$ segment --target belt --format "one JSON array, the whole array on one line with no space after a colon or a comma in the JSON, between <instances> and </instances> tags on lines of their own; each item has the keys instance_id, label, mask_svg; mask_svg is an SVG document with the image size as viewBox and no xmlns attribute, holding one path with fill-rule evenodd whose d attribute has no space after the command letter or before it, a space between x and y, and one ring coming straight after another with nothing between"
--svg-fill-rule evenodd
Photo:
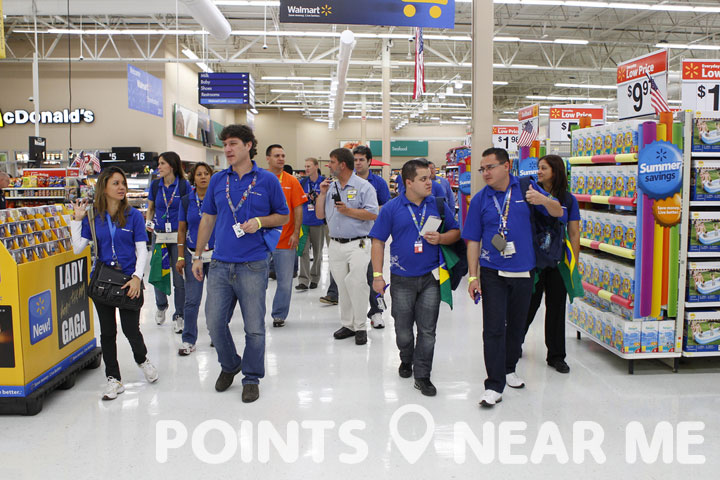
<instances>
[{"instance_id":1,"label":"belt","mask_svg":"<svg viewBox=\"0 0 720 480\"><path fill-rule=\"evenodd\" d=\"M347 238L342 238L330 237L331 239L332 240L342 244L352 242L352 241L364 239L369 238L368 236L359 236L361 237Z\"/></svg>"}]
</instances>

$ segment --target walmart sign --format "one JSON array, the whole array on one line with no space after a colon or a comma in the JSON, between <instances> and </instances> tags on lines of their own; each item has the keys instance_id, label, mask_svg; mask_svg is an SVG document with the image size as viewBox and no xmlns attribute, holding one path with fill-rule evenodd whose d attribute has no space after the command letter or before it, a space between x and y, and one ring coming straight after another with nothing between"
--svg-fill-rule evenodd
<instances>
[{"instance_id":1,"label":"walmart sign","mask_svg":"<svg viewBox=\"0 0 720 480\"><path fill-rule=\"evenodd\" d=\"M455 0L357 0L353 1L345 0L280 0L280 21L284 23L360 24L369 25L396 26L411 26L433 28L454 28Z\"/></svg>"}]
</instances>

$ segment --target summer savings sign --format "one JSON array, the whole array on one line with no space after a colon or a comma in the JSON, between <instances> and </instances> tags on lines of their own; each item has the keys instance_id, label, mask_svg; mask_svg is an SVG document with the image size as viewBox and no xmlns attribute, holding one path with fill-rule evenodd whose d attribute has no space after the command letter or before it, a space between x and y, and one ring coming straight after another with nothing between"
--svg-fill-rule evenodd
<instances>
[{"instance_id":1,"label":"summer savings sign","mask_svg":"<svg viewBox=\"0 0 720 480\"><path fill-rule=\"evenodd\" d=\"M663 141L656 141L640 150L638 161L638 176L637 187L655 201L653 205L653 213L658 222L663 226L669 227L680 224L682 204L680 193L682 182L682 169L683 161L682 152L673 144Z\"/></svg>"},{"instance_id":2,"label":"summer savings sign","mask_svg":"<svg viewBox=\"0 0 720 480\"><path fill-rule=\"evenodd\" d=\"M552 142L571 142L571 130L573 125L579 125L581 117L591 117L591 126L602 125L605 121L605 108L593 106L553 106L550 108L549 121L549 137Z\"/></svg>"},{"instance_id":3,"label":"summer savings sign","mask_svg":"<svg viewBox=\"0 0 720 480\"><path fill-rule=\"evenodd\" d=\"M624 62L617 67L617 90L618 116L620 120L656 114L651 102L651 86L650 77L654 81L660 94L667 100L667 82L668 60L667 50L662 50Z\"/></svg>"}]
</instances>

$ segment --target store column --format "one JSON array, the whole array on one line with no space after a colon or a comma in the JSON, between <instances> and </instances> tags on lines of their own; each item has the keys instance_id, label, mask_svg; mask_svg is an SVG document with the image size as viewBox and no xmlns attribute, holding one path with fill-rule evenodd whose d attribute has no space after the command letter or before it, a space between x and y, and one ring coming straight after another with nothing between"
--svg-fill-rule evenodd
<instances>
[{"instance_id":1,"label":"store column","mask_svg":"<svg viewBox=\"0 0 720 480\"><path fill-rule=\"evenodd\" d=\"M493 50L494 12L492 0L474 0L473 6L472 47L472 150L472 190L473 194L480 190L485 184L478 170L480 155L483 150L492 146L493 102Z\"/></svg>"},{"instance_id":2,"label":"store column","mask_svg":"<svg viewBox=\"0 0 720 480\"><path fill-rule=\"evenodd\" d=\"M390 51L391 45L389 39L383 39L382 67L382 157L382 161L388 164L388 166L383 166L382 175L386 182L389 182L391 169L391 139L390 96Z\"/></svg>"}]
</instances>

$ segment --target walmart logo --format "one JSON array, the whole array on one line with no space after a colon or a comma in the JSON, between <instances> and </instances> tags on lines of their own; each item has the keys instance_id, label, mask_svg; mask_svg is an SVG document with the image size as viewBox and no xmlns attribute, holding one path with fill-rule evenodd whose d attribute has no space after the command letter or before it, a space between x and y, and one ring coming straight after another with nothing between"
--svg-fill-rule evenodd
<instances>
[{"instance_id":1,"label":"walmart logo","mask_svg":"<svg viewBox=\"0 0 720 480\"><path fill-rule=\"evenodd\" d=\"M32 296L28 300L28 311L30 334L30 343L34 344L50 335L53 330L53 321L51 306L52 295L50 289L43 292Z\"/></svg>"},{"instance_id":2,"label":"walmart logo","mask_svg":"<svg viewBox=\"0 0 720 480\"><path fill-rule=\"evenodd\" d=\"M322 7L321 8L321 14L327 17L328 16L332 14L332 7L326 4Z\"/></svg>"}]
</instances>

